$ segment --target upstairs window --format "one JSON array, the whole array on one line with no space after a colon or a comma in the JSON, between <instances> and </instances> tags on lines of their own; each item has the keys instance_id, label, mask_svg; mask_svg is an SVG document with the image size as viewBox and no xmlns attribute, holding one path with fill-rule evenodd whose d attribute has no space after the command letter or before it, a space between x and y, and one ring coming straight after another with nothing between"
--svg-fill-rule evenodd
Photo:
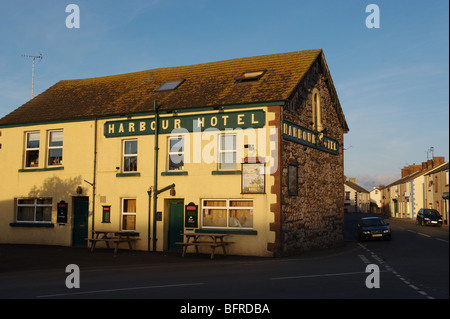
<instances>
[{"instance_id":1,"label":"upstairs window","mask_svg":"<svg viewBox=\"0 0 450 319\"><path fill-rule=\"evenodd\" d=\"M138 155L137 140L135 139L133 140L125 140L123 144L123 171L126 172L136 172L137 170L137 163Z\"/></svg>"},{"instance_id":2,"label":"upstairs window","mask_svg":"<svg viewBox=\"0 0 450 319\"><path fill-rule=\"evenodd\" d=\"M181 137L170 137L169 140L169 156L168 171L180 171L184 170L184 137L180 136Z\"/></svg>"},{"instance_id":3,"label":"upstairs window","mask_svg":"<svg viewBox=\"0 0 450 319\"><path fill-rule=\"evenodd\" d=\"M237 166L237 162L236 139L236 134L224 134L219 136L219 170L236 170Z\"/></svg>"},{"instance_id":4,"label":"upstairs window","mask_svg":"<svg viewBox=\"0 0 450 319\"><path fill-rule=\"evenodd\" d=\"M27 132L26 135L25 156L25 167L29 168L38 167L39 163L39 156L40 136L40 132Z\"/></svg>"},{"instance_id":5,"label":"upstairs window","mask_svg":"<svg viewBox=\"0 0 450 319\"><path fill-rule=\"evenodd\" d=\"M63 131L61 130L59 131L50 131L49 133L48 156L48 166L57 166L62 165L63 151Z\"/></svg>"}]
</instances>

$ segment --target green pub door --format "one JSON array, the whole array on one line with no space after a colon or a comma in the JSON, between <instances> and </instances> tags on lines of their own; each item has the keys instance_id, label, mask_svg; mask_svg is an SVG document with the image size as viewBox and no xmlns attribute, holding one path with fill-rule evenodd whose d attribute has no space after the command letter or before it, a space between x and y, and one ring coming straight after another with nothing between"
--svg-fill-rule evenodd
<instances>
[{"instance_id":1,"label":"green pub door","mask_svg":"<svg viewBox=\"0 0 450 319\"><path fill-rule=\"evenodd\" d=\"M73 214L74 212L73 221L72 246L80 246L85 247L87 246L88 228L89 204L89 197L73 197Z\"/></svg>"},{"instance_id":2,"label":"green pub door","mask_svg":"<svg viewBox=\"0 0 450 319\"><path fill-rule=\"evenodd\" d=\"M184 201L179 199L170 199L169 202L169 216L168 239L168 250L181 250L183 246L175 244L178 242L183 242L184 220Z\"/></svg>"}]
</instances>

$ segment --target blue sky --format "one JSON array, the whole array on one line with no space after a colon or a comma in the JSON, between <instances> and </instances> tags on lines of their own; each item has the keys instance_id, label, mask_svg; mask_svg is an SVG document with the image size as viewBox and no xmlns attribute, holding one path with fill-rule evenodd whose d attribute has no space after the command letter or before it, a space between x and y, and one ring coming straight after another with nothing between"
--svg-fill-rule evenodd
<instances>
[{"instance_id":1,"label":"blue sky","mask_svg":"<svg viewBox=\"0 0 450 319\"><path fill-rule=\"evenodd\" d=\"M35 66L35 96L61 80L83 78L125 73L161 67L193 64L242 57L319 48L323 48L350 130L345 137L345 174L368 189L375 185L389 183L399 178L401 168L407 164L420 163L427 159L427 150L434 146L434 155L449 158L449 5L447 0L412 1L352 0L317 0L313 1L289 0L229 0L225 1L209 0L68 0L0 0L0 118L31 99L31 59L20 56L43 54L44 59ZM80 7L80 29L67 28L65 22L68 15L64 10L72 2ZM380 28L366 28L366 5L377 4L380 10Z\"/></svg>"}]
</instances>

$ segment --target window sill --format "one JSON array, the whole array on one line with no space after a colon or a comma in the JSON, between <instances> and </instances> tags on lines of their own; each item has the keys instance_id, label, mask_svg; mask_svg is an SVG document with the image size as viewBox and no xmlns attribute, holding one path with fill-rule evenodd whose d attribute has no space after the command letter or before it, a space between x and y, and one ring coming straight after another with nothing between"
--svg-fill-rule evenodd
<instances>
[{"instance_id":1,"label":"window sill","mask_svg":"<svg viewBox=\"0 0 450 319\"><path fill-rule=\"evenodd\" d=\"M12 227L29 227L48 228L54 228L54 224L52 223L44 223L26 222L14 222L9 224Z\"/></svg>"},{"instance_id":2,"label":"window sill","mask_svg":"<svg viewBox=\"0 0 450 319\"><path fill-rule=\"evenodd\" d=\"M118 173L117 172L116 177L133 177L140 176L140 173L136 172L137 173Z\"/></svg>"},{"instance_id":3,"label":"window sill","mask_svg":"<svg viewBox=\"0 0 450 319\"><path fill-rule=\"evenodd\" d=\"M205 228L201 229L197 229L196 228L195 233L207 234L209 233L222 234L226 234L245 235L257 235L257 231L252 229L224 229L220 228L216 229L212 228Z\"/></svg>"},{"instance_id":4,"label":"window sill","mask_svg":"<svg viewBox=\"0 0 450 319\"><path fill-rule=\"evenodd\" d=\"M184 175L188 175L188 172L186 171L172 171L168 172L161 172L161 176L169 176Z\"/></svg>"},{"instance_id":5,"label":"window sill","mask_svg":"<svg viewBox=\"0 0 450 319\"><path fill-rule=\"evenodd\" d=\"M60 167L56 167L40 168L29 168L19 169L18 172L34 172L47 171L64 170L64 167L62 166L58 166Z\"/></svg>"},{"instance_id":6,"label":"window sill","mask_svg":"<svg viewBox=\"0 0 450 319\"><path fill-rule=\"evenodd\" d=\"M212 171L211 174L214 175L241 175L241 171L239 170L233 170L227 171L223 170L225 171Z\"/></svg>"}]
</instances>

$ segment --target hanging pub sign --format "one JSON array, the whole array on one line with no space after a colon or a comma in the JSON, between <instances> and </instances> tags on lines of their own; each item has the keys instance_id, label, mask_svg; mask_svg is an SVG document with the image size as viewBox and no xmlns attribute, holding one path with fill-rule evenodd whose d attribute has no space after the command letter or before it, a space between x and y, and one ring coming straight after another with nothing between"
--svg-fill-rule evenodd
<instances>
[{"instance_id":1,"label":"hanging pub sign","mask_svg":"<svg viewBox=\"0 0 450 319\"><path fill-rule=\"evenodd\" d=\"M340 154L339 153L339 142L331 138L324 135L323 133L311 130L308 129L288 121L282 120L282 137L287 140L323 151L336 155Z\"/></svg>"},{"instance_id":2,"label":"hanging pub sign","mask_svg":"<svg viewBox=\"0 0 450 319\"><path fill-rule=\"evenodd\" d=\"M158 134L169 134L176 130L183 130L187 132L200 132L212 128L220 130L242 128L240 129L253 128L262 128L265 124L265 112L262 110L250 110L252 111L230 112L208 113L202 114L179 116L160 117L158 123ZM145 135L155 134L155 119L155 117L130 120L107 121L104 125L104 137L114 137Z\"/></svg>"},{"instance_id":3,"label":"hanging pub sign","mask_svg":"<svg viewBox=\"0 0 450 319\"><path fill-rule=\"evenodd\" d=\"M242 163L241 184L241 192L244 194L260 194L265 193L265 163L257 163L248 162Z\"/></svg>"},{"instance_id":4,"label":"hanging pub sign","mask_svg":"<svg viewBox=\"0 0 450 319\"><path fill-rule=\"evenodd\" d=\"M185 205L185 227L188 228L198 228L198 205L196 205L192 202L191 202L187 205Z\"/></svg>"},{"instance_id":5,"label":"hanging pub sign","mask_svg":"<svg viewBox=\"0 0 450 319\"><path fill-rule=\"evenodd\" d=\"M57 223L67 223L67 218L68 206L66 202L62 200L58 203L57 204Z\"/></svg>"}]
</instances>

